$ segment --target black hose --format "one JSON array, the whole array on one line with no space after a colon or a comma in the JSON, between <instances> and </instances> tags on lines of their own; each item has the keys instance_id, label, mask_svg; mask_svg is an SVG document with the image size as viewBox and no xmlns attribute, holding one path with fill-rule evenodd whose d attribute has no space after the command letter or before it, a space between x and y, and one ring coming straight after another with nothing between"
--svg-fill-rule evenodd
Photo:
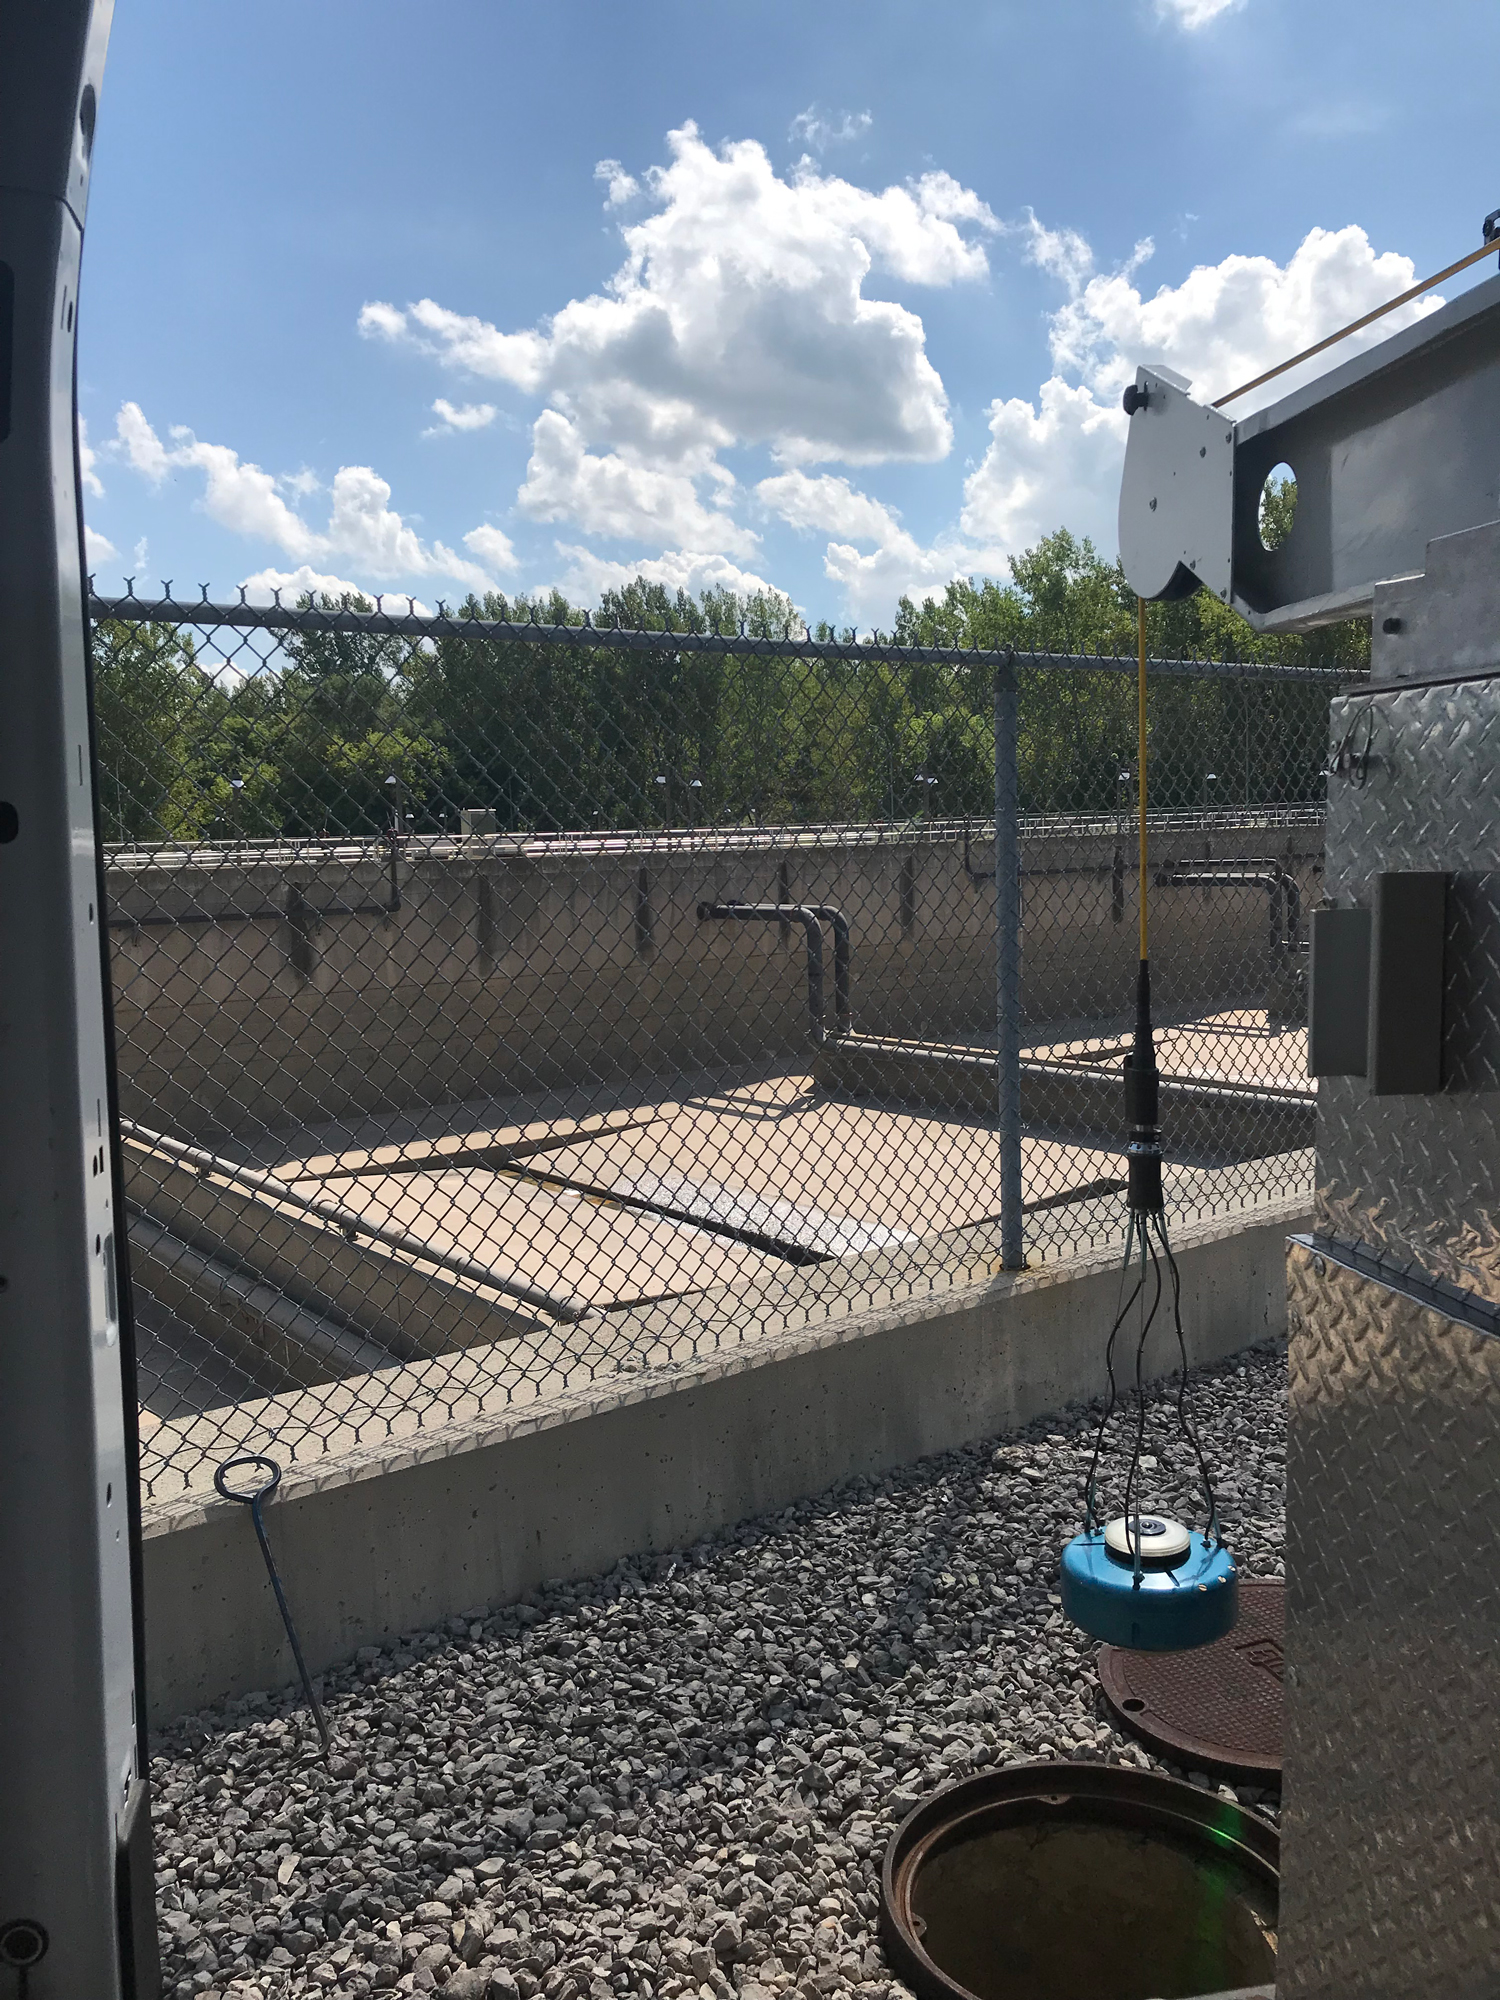
<instances>
[{"instance_id":1,"label":"black hose","mask_svg":"<svg viewBox=\"0 0 1500 2000\"><path fill-rule=\"evenodd\" d=\"M1149 1241L1145 1216L1139 1224L1144 1253L1149 1251L1157 1286L1148 1311L1144 1312L1136 1350L1136 1371L1137 1425L1135 1443L1126 1482L1124 1510L1127 1546L1132 1547L1136 1584L1138 1588L1142 1575L1141 1535L1139 1505L1132 1511L1132 1495L1135 1490L1145 1438L1146 1402L1143 1372L1146 1343L1161 1301L1162 1285L1160 1265L1154 1248Z\"/></svg>"},{"instance_id":2,"label":"black hose","mask_svg":"<svg viewBox=\"0 0 1500 2000\"><path fill-rule=\"evenodd\" d=\"M1181 1364L1176 1405L1180 1434L1187 1440L1195 1457L1208 1511L1208 1540L1222 1541L1218 1518L1216 1497L1201 1444L1187 1412L1187 1386L1188 1362L1180 1309L1180 1274L1167 1237L1164 1214L1153 1219L1171 1279L1173 1320Z\"/></svg>"},{"instance_id":3,"label":"black hose","mask_svg":"<svg viewBox=\"0 0 1500 2000\"><path fill-rule=\"evenodd\" d=\"M1105 1358L1108 1383L1108 1398L1095 1438L1085 1492L1085 1529L1091 1533L1097 1522L1095 1503L1097 1472L1105 1433L1118 1399L1117 1384L1114 1369L1114 1350L1117 1337L1144 1284L1144 1237L1142 1237L1142 1271L1128 1297L1124 1296L1125 1283L1136 1245L1137 1215L1131 1211L1121 1281L1121 1301L1106 1345Z\"/></svg>"}]
</instances>

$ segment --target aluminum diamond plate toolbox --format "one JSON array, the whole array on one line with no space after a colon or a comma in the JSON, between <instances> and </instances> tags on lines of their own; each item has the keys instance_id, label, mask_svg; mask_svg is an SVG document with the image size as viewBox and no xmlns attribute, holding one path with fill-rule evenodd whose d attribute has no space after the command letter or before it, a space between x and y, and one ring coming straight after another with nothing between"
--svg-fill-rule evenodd
<instances>
[{"instance_id":1,"label":"aluminum diamond plate toolbox","mask_svg":"<svg viewBox=\"0 0 1500 2000\"><path fill-rule=\"evenodd\" d=\"M1500 1341L1350 1268L1311 1244L1293 1244L1289 1261L1291 1355L1288 1496L1285 1862L1278 1992L1288 2000L1490 2000L1500 1980Z\"/></svg>"},{"instance_id":2,"label":"aluminum diamond plate toolbox","mask_svg":"<svg viewBox=\"0 0 1500 2000\"><path fill-rule=\"evenodd\" d=\"M1427 576L1376 588L1372 685L1333 703L1325 893L1341 918L1323 936L1369 940L1368 993L1335 955L1316 1044L1336 1054L1318 1088L1316 1234L1293 1245L1289 1260L1290 1365L1285 1723L1285 1889L1278 1993L1301 2000L1474 2000L1500 1994L1500 1236L1500 678L1489 669L1498 524L1432 547Z\"/></svg>"},{"instance_id":3,"label":"aluminum diamond plate toolbox","mask_svg":"<svg viewBox=\"0 0 1500 2000\"><path fill-rule=\"evenodd\" d=\"M1444 956L1443 1089L1431 1095L1374 1096L1363 1077L1323 1077L1319 1091L1317 1174L1318 1230L1364 1243L1436 1277L1500 1304L1500 914L1500 680L1485 678L1414 687L1376 687L1333 703L1332 740L1356 751L1330 778L1325 892L1340 905L1372 903L1375 877L1385 871L1441 871L1449 875Z\"/></svg>"}]
</instances>

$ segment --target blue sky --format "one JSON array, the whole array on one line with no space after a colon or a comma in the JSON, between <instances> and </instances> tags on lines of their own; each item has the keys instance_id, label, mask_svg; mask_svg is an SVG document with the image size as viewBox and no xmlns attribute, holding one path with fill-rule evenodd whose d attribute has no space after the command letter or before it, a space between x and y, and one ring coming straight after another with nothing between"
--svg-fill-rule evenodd
<instances>
[{"instance_id":1,"label":"blue sky","mask_svg":"<svg viewBox=\"0 0 1500 2000\"><path fill-rule=\"evenodd\" d=\"M511 595L558 584L581 602L637 570L672 584L772 585L812 616L887 626L903 589L920 596L956 573L1002 573L1007 556L1064 524L1113 549L1123 382L1139 360L1165 361L1213 396L1471 248L1500 191L1492 134L1500 9L1332 0L1051 0L1046 6L897 0L637 0L637 4L262 0L253 9L119 0L100 110L82 303L80 377L93 566L100 586L254 588L350 585L451 603L486 583Z\"/></svg>"}]
</instances>

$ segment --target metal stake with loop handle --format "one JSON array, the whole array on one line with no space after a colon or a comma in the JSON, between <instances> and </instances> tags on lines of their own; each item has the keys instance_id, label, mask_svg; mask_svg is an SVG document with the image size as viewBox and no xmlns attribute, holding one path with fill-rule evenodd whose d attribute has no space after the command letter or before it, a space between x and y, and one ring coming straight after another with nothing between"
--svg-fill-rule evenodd
<instances>
[{"instance_id":1,"label":"metal stake with loop handle","mask_svg":"<svg viewBox=\"0 0 1500 2000\"><path fill-rule=\"evenodd\" d=\"M1118 1309L1104 1351L1109 1394L1095 1441L1085 1492L1085 1526L1063 1552L1061 1585L1064 1611L1071 1620L1102 1641L1138 1650L1182 1650L1209 1643L1233 1628L1238 1612L1237 1569L1220 1533L1216 1501L1203 1452L1186 1410L1187 1356L1180 1309L1180 1275L1169 1243L1164 1212L1159 1116L1159 1081L1151 1016L1148 920L1146 609L1138 599L1137 723L1138 776L1139 962L1135 1032L1124 1070L1127 1117L1128 1221ZM1194 1454L1206 1502L1207 1528L1204 1534L1143 1512L1140 1483L1146 1412L1144 1371L1147 1341L1163 1297L1163 1262L1170 1280L1172 1313L1180 1364L1177 1411L1179 1430ZM1102 1523L1097 1506L1097 1480L1104 1437L1118 1400L1115 1343L1133 1307L1141 1312L1135 1358L1136 1429L1121 1518ZM1137 1265L1134 1286L1125 1293L1133 1264Z\"/></svg>"},{"instance_id":2,"label":"metal stake with loop handle","mask_svg":"<svg viewBox=\"0 0 1500 2000\"><path fill-rule=\"evenodd\" d=\"M28 2000L30 1971L46 1956L50 1941L46 1928L34 1920L21 1917L0 1925L0 1964L12 1968L16 1975L13 1990L16 2000Z\"/></svg>"},{"instance_id":3,"label":"metal stake with loop handle","mask_svg":"<svg viewBox=\"0 0 1500 2000\"><path fill-rule=\"evenodd\" d=\"M262 1514L263 1503L273 1495L281 1482L282 1468L277 1461L265 1455L246 1455L223 1462L214 1473L214 1485L220 1496L249 1506L255 1531L304 1690L316 1724L325 1761L331 1758L331 1738L323 1709L313 1686L268 1539ZM270 1475L252 1490L238 1490L229 1484L229 1475L243 1468L262 1468Z\"/></svg>"}]
</instances>

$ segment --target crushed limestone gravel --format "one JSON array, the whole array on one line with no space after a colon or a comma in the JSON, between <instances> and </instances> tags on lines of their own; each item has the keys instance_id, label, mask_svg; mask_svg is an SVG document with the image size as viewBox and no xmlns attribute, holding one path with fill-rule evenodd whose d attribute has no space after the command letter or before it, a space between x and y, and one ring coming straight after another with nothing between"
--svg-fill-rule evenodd
<instances>
[{"instance_id":1,"label":"crushed limestone gravel","mask_svg":"<svg viewBox=\"0 0 1500 2000\"><path fill-rule=\"evenodd\" d=\"M153 1759L164 1991L175 1999L442 1991L447 2000L708 2000L898 1996L876 1940L879 1865L890 1831L922 1794L986 1765L1049 1757L1110 1759L1211 1782L1159 1760L1113 1728L1096 1687L1093 1644L1062 1621L1055 1586L1060 1547L1077 1527L1096 1409L1054 1414L1003 1440L931 1458L890 1477L855 1482L682 1551L623 1562L603 1579L545 1586L528 1602L370 1649L322 1683L336 1754L325 1768L308 1714L290 1696L251 1696L176 1724ZM1281 1574L1285 1407L1285 1350L1265 1347L1191 1376L1192 1408L1215 1475L1227 1538L1249 1576ZM1196 1520L1201 1512L1167 1383L1149 1404L1145 1448L1150 1506ZM1127 1436L1120 1420L1109 1468L1118 1498ZM1274 1795L1240 1788L1238 1798L1274 1816Z\"/></svg>"}]
</instances>

